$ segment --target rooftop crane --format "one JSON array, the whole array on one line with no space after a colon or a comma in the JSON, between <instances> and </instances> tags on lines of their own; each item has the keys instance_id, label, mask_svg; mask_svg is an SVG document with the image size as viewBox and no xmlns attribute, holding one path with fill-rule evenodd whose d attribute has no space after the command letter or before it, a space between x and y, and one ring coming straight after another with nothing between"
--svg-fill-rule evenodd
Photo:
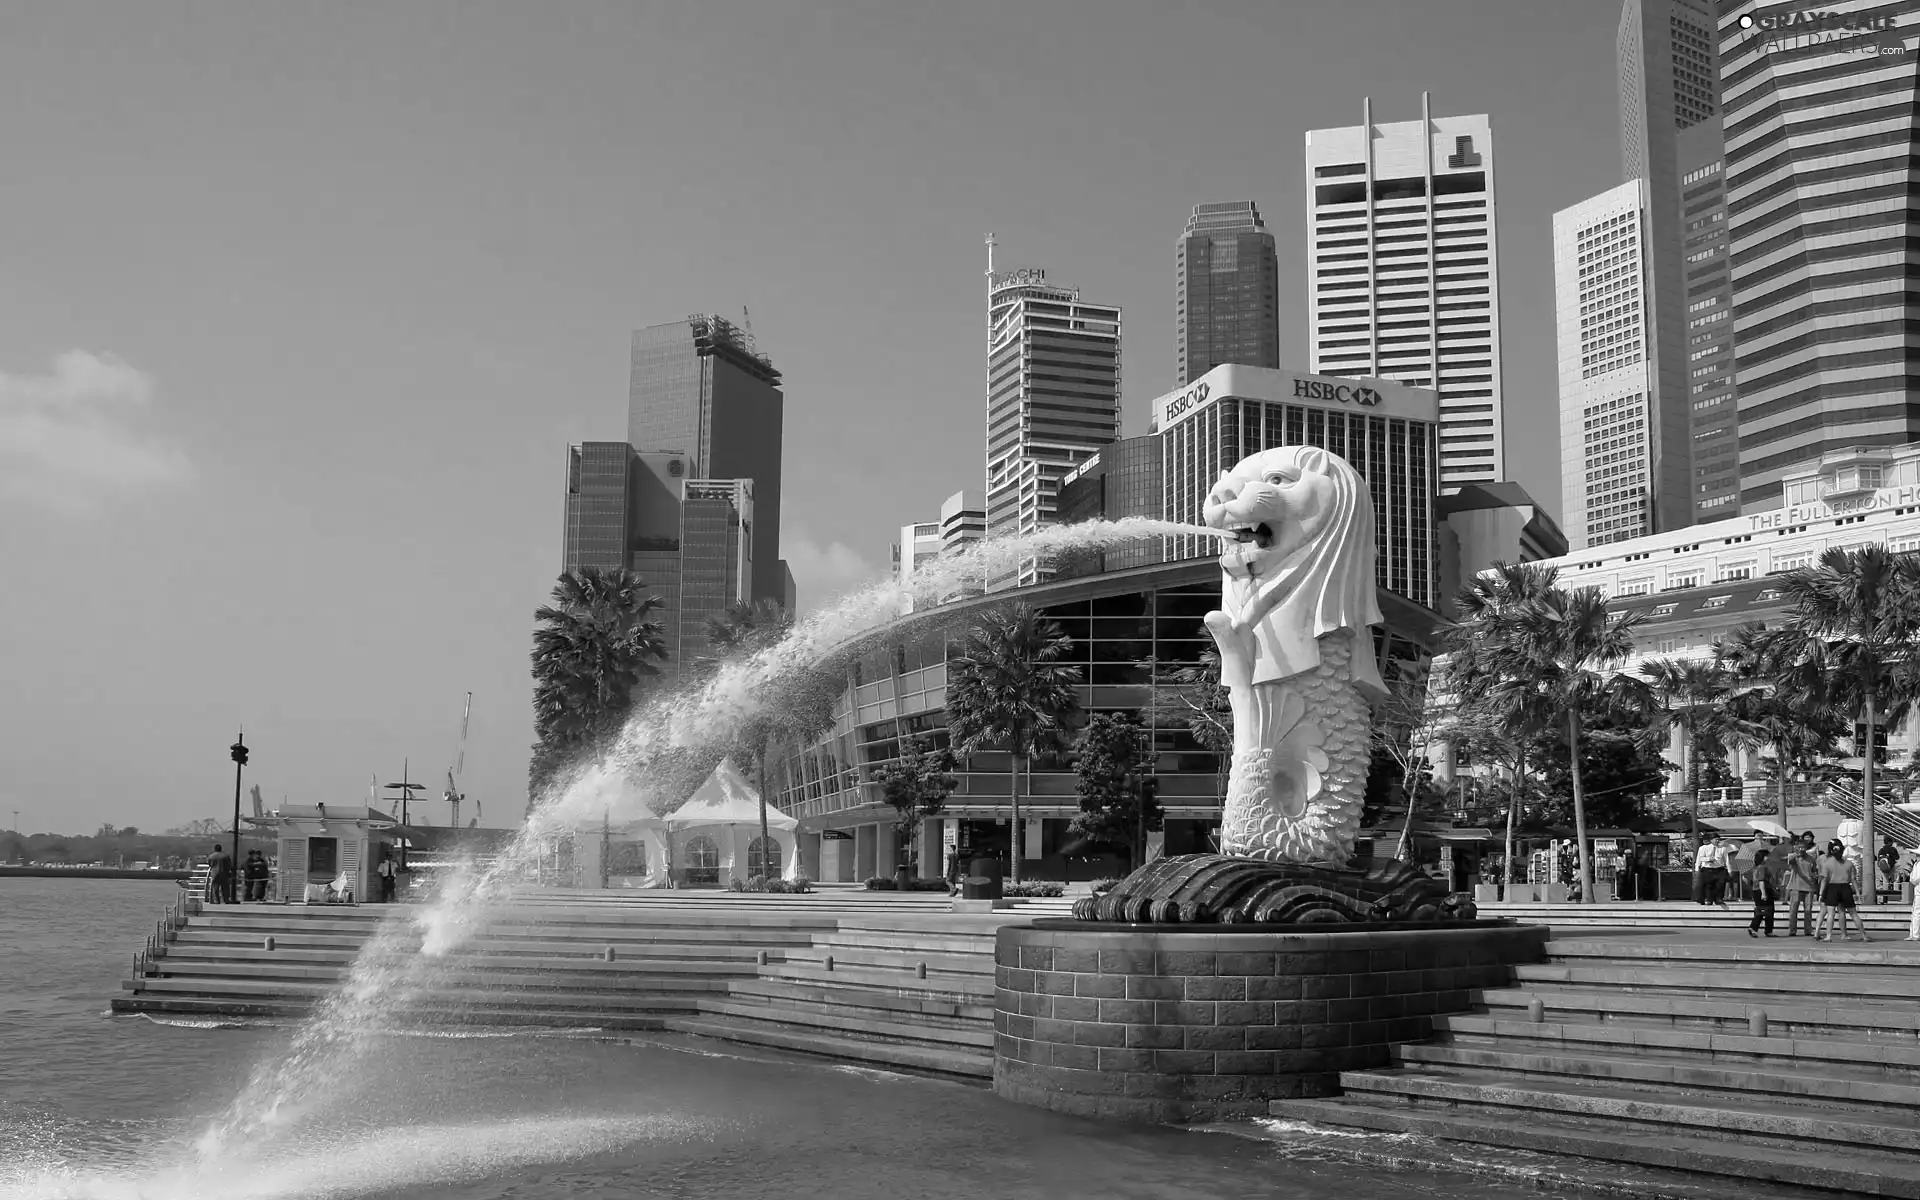
<instances>
[{"instance_id":1,"label":"rooftop crane","mask_svg":"<svg viewBox=\"0 0 1920 1200\"><path fill-rule=\"evenodd\" d=\"M472 692L467 692L454 763L449 769L447 775L447 787L442 797L451 804L450 827L460 829L459 818L460 804L465 797L459 789L457 778L464 769L464 751L467 740L471 710ZM476 801L474 818L470 825L477 825L479 817L479 805Z\"/></svg>"}]
</instances>

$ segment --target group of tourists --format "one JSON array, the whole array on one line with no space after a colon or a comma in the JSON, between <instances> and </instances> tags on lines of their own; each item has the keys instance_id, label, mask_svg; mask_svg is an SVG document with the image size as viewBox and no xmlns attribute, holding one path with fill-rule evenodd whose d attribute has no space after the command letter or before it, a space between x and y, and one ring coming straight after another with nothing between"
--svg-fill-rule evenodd
<instances>
[{"instance_id":1,"label":"group of tourists","mask_svg":"<svg viewBox=\"0 0 1920 1200\"><path fill-rule=\"evenodd\" d=\"M207 900L212 903L240 904L237 884L244 883L244 897L247 902L266 902L272 868L260 850L249 850L245 861L238 865L224 847L216 843L208 859L209 875Z\"/></svg>"},{"instance_id":2,"label":"group of tourists","mask_svg":"<svg viewBox=\"0 0 1920 1200\"><path fill-rule=\"evenodd\" d=\"M1747 877L1753 901L1753 915L1748 930L1750 937L1774 937L1776 904L1784 899L1788 906L1788 937L1805 935L1824 941L1839 940L1870 941L1858 911L1858 894L1865 881L1865 868L1858 855L1850 855L1845 844L1836 837L1820 853L1814 833L1804 832L1784 840L1756 836ZM1726 906L1730 848L1715 834L1707 833L1696 862L1702 871L1702 903ZM1901 856L1889 838L1876 857L1889 878ZM1907 941L1920 941L1920 898L1915 899ZM1920 852L1918 848L1908 879L1920 888Z\"/></svg>"}]
</instances>

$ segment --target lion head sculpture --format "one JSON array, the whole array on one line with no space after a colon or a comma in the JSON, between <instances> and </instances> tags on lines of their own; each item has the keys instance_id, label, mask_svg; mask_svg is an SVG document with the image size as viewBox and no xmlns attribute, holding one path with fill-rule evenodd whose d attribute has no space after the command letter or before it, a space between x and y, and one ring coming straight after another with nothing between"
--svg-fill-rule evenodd
<instances>
[{"instance_id":1,"label":"lion head sculpture","mask_svg":"<svg viewBox=\"0 0 1920 1200\"><path fill-rule=\"evenodd\" d=\"M1204 502L1205 524L1234 534L1238 540L1223 553L1223 609L1235 625L1253 634L1257 656L1251 682L1282 680L1320 665L1318 638L1344 629L1355 635L1349 677L1376 692L1383 690L1368 626L1382 622L1375 589L1375 522L1364 481L1344 459L1319 447L1286 446L1248 456L1221 477Z\"/></svg>"}]
</instances>

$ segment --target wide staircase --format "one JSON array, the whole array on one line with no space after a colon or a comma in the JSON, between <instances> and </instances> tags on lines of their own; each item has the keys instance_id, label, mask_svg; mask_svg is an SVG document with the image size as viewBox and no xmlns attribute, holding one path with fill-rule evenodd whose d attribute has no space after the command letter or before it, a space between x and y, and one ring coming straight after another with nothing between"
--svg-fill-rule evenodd
<instances>
[{"instance_id":1,"label":"wide staircase","mask_svg":"<svg viewBox=\"0 0 1920 1200\"><path fill-rule=\"evenodd\" d=\"M1684 901L1579 903L1505 902L1484 903L1478 906L1480 916L1515 920L1527 924L1548 924L1558 929L1716 931L1727 935L1743 937L1752 920L1752 903L1729 899L1727 909ZM1874 905L1861 905L1857 910L1870 937L1884 941L1905 939L1911 910L1904 902ZM1787 930L1788 907L1783 900L1775 906L1775 941L1781 941Z\"/></svg>"},{"instance_id":2,"label":"wide staircase","mask_svg":"<svg viewBox=\"0 0 1920 1200\"><path fill-rule=\"evenodd\" d=\"M1397 1048L1393 1068L1343 1073L1339 1099L1274 1102L1273 1115L1320 1124L1408 1134L1730 1177L1761 1185L1889 1197L1920 1197L1920 952L1910 946L1729 941L1712 933L1556 933L1543 964L1517 966L1513 986L1483 992L1476 1012L1435 1018L1435 1039Z\"/></svg>"},{"instance_id":3,"label":"wide staircase","mask_svg":"<svg viewBox=\"0 0 1920 1200\"><path fill-rule=\"evenodd\" d=\"M1031 901L999 914L952 914L943 895L830 894L819 897L764 897L670 891L621 896L535 893L496 910L434 971L400 1016L407 1024L536 1027L571 1030L680 1032L891 1068L978 1079L992 1076L993 935L1005 920L1068 915L1070 898ZM113 1004L114 1011L197 1017L291 1018L305 1015L345 977L382 921L406 921L414 906L175 905ZM421 931L410 923L399 932L396 950L402 957L419 946Z\"/></svg>"}]
</instances>

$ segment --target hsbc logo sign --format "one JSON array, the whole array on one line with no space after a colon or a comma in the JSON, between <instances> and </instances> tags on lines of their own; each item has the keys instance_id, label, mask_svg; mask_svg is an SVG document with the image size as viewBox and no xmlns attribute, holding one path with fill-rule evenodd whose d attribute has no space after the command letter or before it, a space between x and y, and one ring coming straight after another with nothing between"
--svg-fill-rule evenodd
<instances>
[{"instance_id":1,"label":"hsbc logo sign","mask_svg":"<svg viewBox=\"0 0 1920 1200\"><path fill-rule=\"evenodd\" d=\"M1210 386L1204 382L1168 401L1161 417L1162 421L1171 421L1181 416L1194 407L1205 402L1210 394Z\"/></svg>"},{"instance_id":2,"label":"hsbc logo sign","mask_svg":"<svg viewBox=\"0 0 1920 1200\"><path fill-rule=\"evenodd\" d=\"M1356 405L1369 408L1379 405L1382 399L1381 394L1375 389L1365 386L1337 384L1322 380L1300 378L1295 380L1293 394L1297 398L1302 398Z\"/></svg>"}]
</instances>

